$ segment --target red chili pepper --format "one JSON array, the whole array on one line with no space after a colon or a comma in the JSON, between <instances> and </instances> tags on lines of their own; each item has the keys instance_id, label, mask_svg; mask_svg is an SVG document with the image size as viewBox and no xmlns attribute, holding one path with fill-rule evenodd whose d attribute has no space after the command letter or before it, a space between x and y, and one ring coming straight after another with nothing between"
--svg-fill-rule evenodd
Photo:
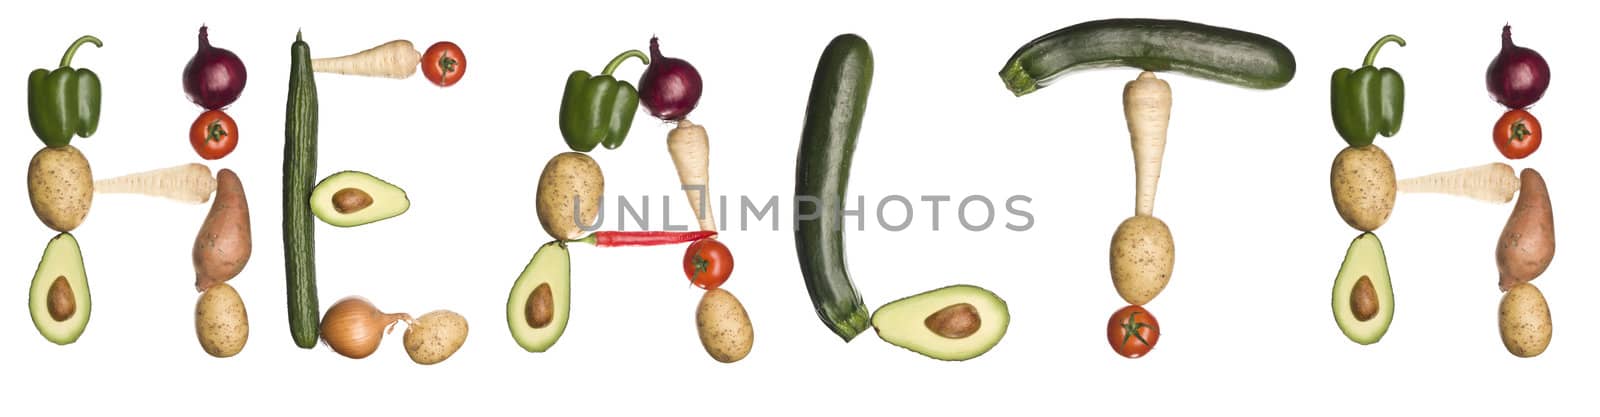
<instances>
[{"instance_id":1,"label":"red chili pepper","mask_svg":"<svg viewBox=\"0 0 1600 417\"><path fill-rule=\"evenodd\" d=\"M661 231L598 231L579 239L572 241L592 244L599 247L647 246L666 245L696 241L715 236L717 232L711 231L676 232Z\"/></svg>"}]
</instances>

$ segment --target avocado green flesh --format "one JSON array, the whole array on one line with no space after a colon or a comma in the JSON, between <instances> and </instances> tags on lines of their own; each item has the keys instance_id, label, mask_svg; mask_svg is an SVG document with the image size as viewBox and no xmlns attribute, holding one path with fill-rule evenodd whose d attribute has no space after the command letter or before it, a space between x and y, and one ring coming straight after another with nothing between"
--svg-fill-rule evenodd
<instances>
[{"instance_id":1,"label":"avocado green flesh","mask_svg":"<svg viewBox=\"0 0 1600 417\"><path fill-rule=\"evenodd\" d=\"M562 336L568 321L570 306L570 259L568 249L561 242L551 242L542 246L534 255L513 286L507 305L507 320L512 335L519 345L530 352L545 352ZM549 284L554 308L551 322L541 328L534 328L527 320L527 304L530 296L542 284Z\"/></svg>"},{"instance_id":2,"label":"avocado green flesh","mask_svg":"<svg viewBox=\"0 0 1600 417\"><path fill-rule=\"evenodd\" d=\"M61 345L74 343L84 331L89 320L91 307L89 288L79 246L74 237L67 232L58 235L48 243L31 284L29 295L29 308L32 319L40 334L49 341ZM75 303L72 315L64 320L58 321L51 316L48 305L49 291L56 278L65 278L72 291Z\"/></svg>"},{"instance_id":3,"label":"avocado green flesh","mask_svg":"<svg viewBox=\"0 0 1600 417\"><path fill-rule=\"evenodd\" d=\"M874 312L871 318L872 325L881 339L892 344L935 359L950 361L961 361L981 356L997 344L1005 335L1009 322L1009 312L1006 303L993 293L979 287L968 285L955 285L922 293L888 303ZM981 324L976 332L961 338L949 338L938 334L928 328L926 321L929 316L947 307L962 303L970 304L976 309Z\"/></svg>"},{"instance_id":4,"label":"avocado green flesh","mask_svg":"<svg viewBox=\"0 0 1600 417\"><path fill-rule=\"evenodd\" d=\"M352 227L371 223L397 216L406 212L410 205L408 197L401 188L363 172L355 171L344 171L329 176L317 184L311 193L310 203L313 214L324 222L337 227ZM349 187L363 191L371 197L372 201L370 206L347 213L341 213L335 208L334 197L338 192Z\"/></svg>"},{"instance_id":5,"label":"avocado green flesh","mask_svg":"<svg viewBox=\"0 0 1600 417\"><path fill-rule=\"evenodd\" d=\"M1358 236L1350 245L1334 284L1332 299L1332 307L1335 320L1343 333L1352 341L1364 345L1378 342L1389 328L1394 312L1394 300L1390 277L1383 248L1377 236L1369 232ZM1368 277L1377 295L1378 310L1376 315L1365 321L1359 320L1351 308L1351 293L1362 276Z\"/></svg>"}]
</instances>

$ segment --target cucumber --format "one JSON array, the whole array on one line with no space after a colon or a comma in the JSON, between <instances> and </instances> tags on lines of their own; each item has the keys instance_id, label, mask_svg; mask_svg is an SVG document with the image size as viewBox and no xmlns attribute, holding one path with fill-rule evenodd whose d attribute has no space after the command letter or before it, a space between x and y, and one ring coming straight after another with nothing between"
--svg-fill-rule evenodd
<instances>
[{"instance_id":1,"label":"cucumber","mask_svg":"<svg viewBox=\"0 0 1600 417\"><path fill-rule=\"evenodd\" d=\"M1150 71L1171 71L1248 88L1273 89L1286 85L1295 76L1296 64L1292 52L1280 42L1258 34L1178 20L1136 19L1108 19L1081 23L1052 32L1029 42L1017 50L999 73L1006 87L1018 97L1048 85L1059 77L1075 71L1113 66L1132 67Z\"/></svg>"},{"instance_id":2,"label":"cucumber","mask_svg":"<svg viewBox=\"0 0 1600 417\"><path fill-rule=\"evenodd\" d=\"M810 92L796 166L795 197L796 213L816 213L814 220L797 215L796 249L804 281L817 314L830 329L847 342L868 328L870 314L850 278L845 261L841 209L844 202L852 158L866 105L873 72L873 57L867 42L857 35L845 34L834 37L821 55ZM801 209L809 202L813 210Z\"/></svg>"},{"instance_id":3,"label":"cucumber","mask_svg":"<svg viewBox=\"0 0 1600 417\"><path fill-rule=\"evenodd\" d=\"M319 308L315 280L313 217L310 206L310 197L316 178L318 102L309 47L297 32L296 40L291 47L291 67L288 92L283 169L283 232L288 308L290 331L297 346L307 349L314 348L318 340Z\"/></svg>"}]
</instances>

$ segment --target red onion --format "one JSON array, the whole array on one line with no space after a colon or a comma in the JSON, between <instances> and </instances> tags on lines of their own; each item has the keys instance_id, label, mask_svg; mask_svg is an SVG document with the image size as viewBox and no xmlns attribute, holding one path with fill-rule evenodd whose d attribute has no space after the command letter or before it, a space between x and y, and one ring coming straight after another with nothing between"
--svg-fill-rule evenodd
<instances>
[{"instance_id":1,"label":"red onion","mask_svg":"<svg viewBox=\"0 0 1600 417\"><path fill-rule=\"evenodd\" d=\"M1502 49L1490 64L1486 74L1487 88L1496 101L1512 109L1523 108L1539 100L1547 89L1550 79L1550 69L1544 58L1537 52L1531 49L1515 45L1511 39L1510 25L1503 27L1502 40Z\"/></svg>"},{"instance_id":2,"label":"red onion","mask_svg":"<svg viewBox=\"0 0 1600 417\"><path fill-rule=\"evenodd\" d=\"M682 119L697 106L702 92L702 80L697 70L685 60L669 57L663 57L660 52L657 38L652 37L650 44L651 61L639 82L639 90L640 102L653 116L666 121L677 121Z\"/></svg>"},{"instance_id":3,"label":"red onion","mask_svg":"<svg viewBox=\"0 0 1600 417\"><path fill-rule=\"evenodd\" d=\"M184 89L190 101L208 110L216 110L232 104L240 95L246 83L246 69L239 57L229 50L213 47L209 42L206 26L201 26L198 37L199 43L198 50L185 67L183 74Z\"/></svg>"}]
</instances>

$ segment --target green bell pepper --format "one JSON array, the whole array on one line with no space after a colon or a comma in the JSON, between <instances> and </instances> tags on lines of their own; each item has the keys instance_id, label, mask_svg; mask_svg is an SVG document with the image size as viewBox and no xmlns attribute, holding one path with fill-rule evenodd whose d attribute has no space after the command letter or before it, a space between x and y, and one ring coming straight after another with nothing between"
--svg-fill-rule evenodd
<instances>
[{"instance_id":1,"label":"green bell pepper","mask_svg":"<svg viewBox=\"0 0 1600 417\"><path fill-rule=\"evenodd\" d=\"M1337 132L1353 147L1370 145L1378 133L1390 138L1399 131L1402 119L1404 100L1404 84L1401 75L1392 68L1377 68L1372 66L1378 52L1385 43L1394 42L1403 47L1406 41L1393 34L1380 38L1369 50L1361 68L1353 70L1344 67L1333 72L1331 87L1331 101L1332 115Z\"/></svg>"},{"instance_id":2,"label":"green bell pepper","mask_svg":"<svg viewBox=\"0 0 1600 417\"><path fill-rule=\"evenodd\" d=\"M573 151L586 152L594 149L597 144L602 144L608 149L615 149L621 145L630 128L639 104L639 96L636 88L626 81L620 81L611 75L616 68L628 58L636 57L648 64L649 57L639 50L630 50L616 56L597 77L583 70L573 71L568 78L560 108L559 127L566 142Z\"/></svg>"},{"instance_id":3,"label":"green bell pepper","mask_svg":"<svg viewBox=\"0 0 1600 417\"><path fill-rule=\"evenodd\" d=\"M74 69L70 67L71 61L79 47L88 42L100 48L103 43L94 36L83 36L73 43L65 52L56 70L36 69L30 73L28 85L28 107L31 126L38 137L49 147L59 147L68 145L74 136L89 138L96 131L99 119L101 99L101 86L98 76L87 68Z\"/></svg>"}]
</instances>

